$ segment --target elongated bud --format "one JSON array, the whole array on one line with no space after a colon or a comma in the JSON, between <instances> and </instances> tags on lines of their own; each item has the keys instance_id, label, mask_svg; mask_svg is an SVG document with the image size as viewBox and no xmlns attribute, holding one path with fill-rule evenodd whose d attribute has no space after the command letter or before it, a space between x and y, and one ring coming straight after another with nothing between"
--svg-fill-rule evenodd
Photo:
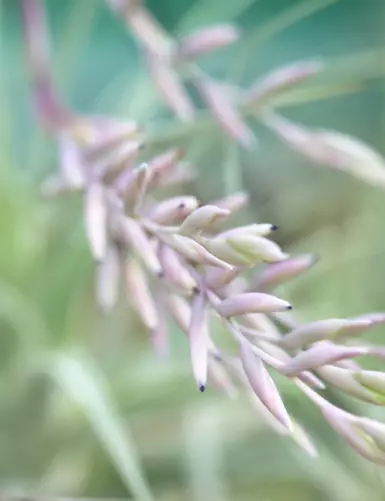
<instances>
[{"instance_id":1,"label":"elongated bud","mask_svg":"<svg viewBox=\"0 0 385 501\"><path fill-rule=\"evenodd\" d=\"M317 74L323 67L322 63L315 61L304 61L302 62L296 62L279 68L273 71L254 84L245 96L245 102L249 106L256 107L269 101L277 95L286 91L308 78Z\"/></svg>"},{"instance_id":2,"label":"elongated bud","mask_svg":"<svg viewBox=\"0 0 385 501\"><path fill-rule=\"evenodd\" d=\"M227 134L241 144L245 148L249 149L256 143L253 133L247 126L239 114L235 106L231 101L231 97L224 86L210 79L201 79L196 81L197 88L202 97L212 114L224 131Z\"/></svg>"},{"instance_id":3,"label":"elongated bud","mask_svg":"<svg viewBox=\"0 0 385 501\"><path fill-rule=\"evenodd\" d=\"M191 236L201 232L201 231L210 227L215 222L224 220L230 215L230 211L225 209L221 209L213 205L205 205L198 208L187 217L179 228L178 233L182 235Z\"/></svg>"},{"instance_id":4,"label":"elongated bud","mask_svg":"<svg viewBox=\"0 0 385 501\"><path fill-rule=\"evenodd\" d=\"M60 133L58 138L59 154L59 159L61 175L64 183L75 189L78 189L84 187L85 181L85 170L78 147L75 142L71 139L67 133L63 132Z\"/></svg>"},{"instance_id":5,"label":"elongated bud","mask_svg":"<svg viewBox=\"0 0 385 501\"><path fill-rule=\"evenodd\" d=\"M208 378L212 386L217 389L225 393L229 398L234 399L238 397L239 392L236 386L235 386L228 373L223 366L222 363L213 358L210 357L208 367Z\"/></svg>"},{"instance_id":6,"label":"elongated bud","mask_svg":"<svg viewBox=\"0 0 385 501\"><path fill-rule=\"evenodd\" d=\"M168 224L166 225L174 224L182 220L190 214L198 207L199 203L196 197L190 196L180 196L178 197L170 198L156 204L148 213L148 218L159 224Z\"/></svg>"},{"instance_id":7,"label":"elongated bud","mask_svg":"<svg viewBox=\"0 0 385 501\"><path fill-rule=\"evenodd\" d=\"M272 356L278 361L284 364L288 363L290 361L290 357L283 349L278 346L274 344L270 341L260 341L259 346L267 353ZM298 378L305 383L310 386L319 389L325 389L325 385L317 376L312 373L308 371L303 371L298 374ZM285 374L284 369L285 365L281 364L275 368L280 374Z\"/></svg>"},{"instance_id":8,"label":"elongated bud","mask_svg":"<svg viewBox=\"0 0 385 501\"><path fill-rule=\"evenodd\" d=\"M246 237L254 236L257 237L263 237L268 235L273 231L277 230L277 226L269 223L263 223L261 224L253 224L230 229L220 233L217 236L217 238L225 238L234 237L234 238L247 236Z\"/></svg>"},{"instance_id":9,"label":"elongated bud","mask_svg":"<svg viewBox=\"0 0 385 501\"><path fill-rule=\"evenodd\" d=\"M254 261L233 249L225 239L215 238L210 239L202 237L199 237L199 243L205 247L210 253L234 266L241 266L239 267L250 266Z\"/></svg>"},{"instance_id":10,"label":"elongated bud","mask_svg":"<svg viewBox=\"0 0 385 501\"><path fill-rule=\"evenodd\" d=\"M270 263L287 259L287 254L283 253L280 247L275 243L265 238L252 235L239 235L235 236L231 236L226 239L230 246L250 259L253 259L255 263L259 260Z\"/></svg>"},{"instance_id":11,"label":"elongated bud","mask_svg":"<svg viewBox=\"0 0 385 501\"><path fill-rule=\"evenodd\" d=\"M104 187L98 183L91 183L88 187L85 193L84 203L85 219L85 228L92 255L96 261L101 261L105 258L107 247L107 211Z\"/></svg>"},{"instance_id":12,"label":"elongated bud","mask_svg":"<svg viewBox=\"0 0 385 501\"><path fill-rule=\"evenodd\" d=\"M303 427L295 420L291 419L293 431L292 429L292 436L295 442L311 457L315 458L319 455L317 450L309 435Z\"/></svg>"},{"instance_id":13,"label":"elongated bud","mask_svg":"<svg viewBox=\"0 0 385 501\"><path fill-rule=\"evenodd\" d=\"M363 401L366 402L377 405L384 405L385 401L383 396L380 396L363 386L355 377L356 372L330 365L326 366L320 367L315 371L322 379L331 385L341 390L345 393Z\"/></svg>"},{"instance_id":14,"label":"elongated bud","mask_svg":"<svg viewBox=\"0 0 385 501\"><path fill-rule=\"evenodd\" d=\"M355 423L357 427L364 431L367 435L371 437L379 448L385 453L385 424L368 418L357 418Z\"/></svg>"},{"instance_id":15,"label":"elongated bud","mask_svg":"<svg viewBox=\"0 0 385 501\"><path fill-rule=\"evenodd\" d=\"M170 312L175 322L180 328L184 333L188 334L190 325L191 317L191 310L190 306L186 300L179 296L175 295L169 295L167 299L167 304Z\"/></svg>"},{"instance_id":16,"label":"elongated bud","mask_svg":"<svg viewBox=\"0 0 385 501\"><path fill-rule=\"evenodd\" d=\"M157 55L164 55L169 53L172 43L165 31L146 8L141 5L143 3L136 0L131 0L131 5L126 6L126 14L125 18L130 28L134 34L146 49Z\"/></svg>"},{"instance_id":17,"label":"elongated bud","mask_svg":"<svg viewBox=\"0 0 385 501\"><path fill-rule=\"evenodd\" d=\"M212 204L220 208L229 210L232 214L237 211L240 210L246 206L249 200L249 195L244 192L238 192L223 198L215 200Z\"/></svg>"},{"instance_id":18,"label":"elongated bud","mask_svg":"<svg viewBox=\"0 0 385 501\"><path fill-rule=\"evenodd\" d=\"M220 315L224 317L228 317L246 314L247 313L268 313L274 311L281 311L293 308L289 303L274 296L262 293L244 293L225 299L217 306L217 310Z\"/></svg>"},{"instance_id":19,"label":"elongated bud","mask_svg":"<svg viewBox=\"0 0 385 501\"><path fill-rule=\"evenodd\" d=\"M239 347L242 364L249 382L257 396L259 397L261 401L277 420L285 427L290 430L292 429L291 421L277 388L271 377L265 367L261 359L254 354L246 342L242 342Z\"/></svg>"},{"instance_id":20,"label":"elongated bud","mask_svg":"<svg viewBox=\"0 0 385 501\"><path fill-rule=\"evenodd\" d=\"M307 370L312 370L325 365L333 364L338 361L355 357L366 354L367 352L366 348L343 346L339 346L327 341L323 341L313 345L307 350L297 355L281 368L281 372L288 376L292 377L297 375L301 372Z\"/></svg>"},{"instance_id":21,"label":"elongated bud","mask_svg":"<svg viewBox=\"0 0 385 501\"><path fill-rule=\"evenodd\" d=\"M207 377L208 351L208 322L204 295L200 293L195 295L192 301L191 312L191 318L189 326L189 334L190 352L193 371L196 382L201 392L205 389Z\"/></svg>"},{"instance_id":22,"label":"elongated bud","mask_svg":"<svg viewBox=\"0 0 385 501\"><path fill-rule=\"evenodd\" d=\"M160 360L164 360L168 356L169 352L169 328L167 324L167 313L164 302L163 297L159 299L159 295L155 294L154 296L154 300L158 313L158 323L156 327L152 330L150 334L151 338L151 342L154 349L156 355Z\"/></svg>"},{"instance_id":23,"label":"elongated bud","mask_svg":"<svg viewBox=\"0 0 385 501\"><path fill-rule=\"evenodd\" d=\"M266 119L267 125L287 143L292 148L314 162L344 171L370 184L382 186L385 184L385 161L381 155L362 142L354 138L339 133L334 131L324 131L320 130L312 131L275 115L269 115Z\"/></svg>"},{"instance_id":24,"label":"elongated bud","mask_svg":"<svg viewBox=\"0 0 385 501\"><path fill-rule=\"evenodd\" d=\"M370 327L374 327L385 323L385 313L381 312L374 312L376 313L371 313L352 318L351 320L360 321L364 321L370 322Z\"/></svg>"},{"instance_id":25,"label":"elongated bud","mask_svg":"<svg viewBox=\"0 0 385 501\"><path fill-rule=\"evenodd\" d=\"M161 179L160 184L169 186L186 183L190 182L195 179L196 175L192 166L188 161L184 161L182 162L178 162L174 169L167 178Z\"/></svg>"},{"instance_id":26,"label":"elongated bud","mask_svg":"<svg viewBox=\"0 0 385 501\"><path fill-rule=\"evenodd\" d=\"M370 321L363 319L326 319L302 325L295 329L285 336L282 342L283 346L288 349L297 349L315 342L327 339L333 339L343 332L357 332L363 330L371 325Z\"/></svg>"},{"instance_id":27,"label":"elongated bud","mask_svg":"<svg viewBox=\"0 0 385 501\"><path fill-rule=\"evenodd\" d=\"M217 290L222 288L229 284L240 272L241 270L237 268L233 268L229 270L223 270L218 268L212 267L207 267L205 277L205 282L207 287L212 290Z\"/></svg>"},{"instance_id":28,"label":"elongated bud","mask_svg":"<svg viewBox=\"0 0 385 501\"><path fill-rule=\"evenodd\" d=\"M353 378L357 381L365 388L374 394L379 404L380 403L385 404L385 374L381 372L377 371L361 370L353 373Z\"/></svg>"},{"instance_id":29,"label":"elongated bud","mask_svg":"<svg viewBox=\"0 0 385 501\"><path fill-rule=\"evenodd\" d=\"M133 248L137 256L151 272L158 276L162 275L162 268L153 246L149 240L145 232L137 221L128 217L120 217L120 218L117 224L117 235Z\"/></svg>"},{"instance_id":30,"label":"elongated bud","mask_svg":"<svg viewBox=\"0 0 385 501\"><path fill-rule=\"evenodd\" d=\"M180 235L168 234L162 234L158 236L168 245L184 257L194 262L214 266L228 270L232 269L231 265L212 254L201 245L191 238Z\"/></svg>"},{"instance_id":31,"label":"elongated bud","mask_svg":"<svg viewBox=\"0 0 385 501\"><path fill-rule=\"evenodd\" d=\"M166 103L170 108L182 122L193 122L195 115L195 111L194 106L177 73L162 60L152 54L147 53L148 68L153 81L156 86L159 93Z\"/></svg>"},{"instance_id":32,"label":"elongated bud","mask_svg":"<svg viewBox=\"0 0 385 501\"><path fill-rule=\"evenodd\" d=\"M257 288L259 290L269 290L283 283L295 278L310 269L315 264L316 260L313 255L305 255L296 257L270 264L257 279L253 285L253 288Z\"/></svg>"},{"instance_id":33,"label":"elongated bud","mask_svg":"<svg viewBox=\"0 0 385 501\"><path fill-rule=\"evenodd\" d=\"M357 420L358 419L346 412L341 410L330 404L328 404L321 408L321 411L325 419L334 430L359 454L370 461L381 464L385 464L385 455L370 436L362 433L356 425Z\"/></svg>"},{"instance_id":34,"label":"elongated bud","mask_svg":"<svg viewBox=\"0 0 385 501\"><path fill-rule=\"evenodd\" d=\"M153 298L147 283L146 276L138 263L134 260L130 260L126 265L125 276L125 281L128 299L130 304L132 304L140 317L144 325L152 332L159 326L159 315Z\"/></svg>"},{"instance_id":35,"label":"elongated bud","mask_svg":"<svg viewBox=\"0 0 385 501\"><path fill-rule=\"evenodd\" d=\"M176 166L178 161L184 156L184 151L180 149L172 149L165 152L150 160L148 164L150 173L151 173L149 183L149 189L151 189L166 182L171 175L174 170Z\"/></svg>"},{"instance_id":36,"label":"elongated bud","mask_svg":"<svg viewBox=\"0 0 385 501\"><path fill-rule=\"evenodd\" d=\"M137 141L131 141L121 145L120 147L105 155L97 159L92 166L93 174L99 179L101 179L105 182L110 183L119 177L121 173L125 171L127 167L134 164L144 146L143 142Z\"/></svg>"},{"instance_id":37,"label":"elongated bud","mask_svg":"<svg viewBox=\"0 0 385 501\"><path fill-rule=\"evenodd\" d=\"M181 292L189 294L198 286L196 282L186 268L181 262L177 253L166 245L160 243L158 251L158 256L166 281L177 288Z\"/></svg>"},{"instance_id":38,"label":"elongated bud","mask_svg":"<svg viewBox=\"0 0 385 501\"><path fill-rule=\"evenodd\" d=\"M136 215L140 214L144 198L147 190L148 184L150 177L150 172L147 164L145 163L140 165L134 170L138 171L136 178L137 189L135 194L133 192L133 210Z\"/></svg>"},{"instance_id":39,"label":"elongated bud","mask_svg":"<svg viewBox=\"0 0 385 501\"><path fill-rule=\"evenodd\" d=\"M108 247L105 258L99 265L97 271L96 294L99 305L107 312L111 310L115 306L119 289L119 282L120 260L119 253L115 246L111 244Z\"/></svg>"},{"instance_id":40,"label":"elongated bud","mask_svg":"<svg viewBox=\"0 0 385 501\"><path fill-rule=\"evenodd\" d=\"M214 25L202 28L184 38L179 42L178 59L183 60L190 60L227 46L235 42L239 37L239 31L234 26L222 24L224 25Z\"/></svg>"}]
</instances>

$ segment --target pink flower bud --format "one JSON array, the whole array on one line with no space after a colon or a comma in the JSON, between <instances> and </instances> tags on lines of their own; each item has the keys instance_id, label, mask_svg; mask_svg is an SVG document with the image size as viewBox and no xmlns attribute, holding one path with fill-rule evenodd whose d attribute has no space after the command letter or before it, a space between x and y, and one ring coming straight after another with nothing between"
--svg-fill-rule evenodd
<instances>
[{"instance_id":1,"label":"pink flower bud","mask_svg":"<svg viewBox=\"0 0 385 501\"><path fill-rule=\"evenodd\" d=\"M178 197L170 198L156 204L148 213L147 217L158 224L174 224L181 221L197 208L199 204L198 200L192 196L180 196Z\"/></svg>"},{"instance_id":2,"label":"pink flower bud","mask_svg":"<svg viewBox=\"0 0 385 501\"><path fill-rule=\"evenodd\" d=\"M225 209L221 209L213 205L205 205L198 208L188 216L181 225L178 231L179 234L188 236L192 236L200 232L205 229L209 228L215 222L224 220L230 215L230 211Z\"/></svg>"},{"instance_id":3,"label":"pink flower bud","mask_svg":"<svg viewBox=\"0 0 385 501\"><path fill-rule=\"evenodd\" d=\"M193 59L229 45L235 42L239 37L239 32L233 25L214 25L212 26L204 27L182 39L179 44L178 59L183 60Z\"/></svg>"},{"instance_id":4,"label":"pink flower bud","mask_svg":"<svg viewBox=\"0 0 385 501\"><path fill-rule=\"evenodd\" d=\"M188 336L189 336L190 350L191 359L194 376L200 391L203 392L205 388L207 377L208 351L208 324L204 294L196 294L193 299L191 309L191 317Z\"/></svg>"},{"instance_id":5,"label":"pink flower bud","mask_svg":"<svg viewBox=\"0 0 385 501\"><path fill-rule=\"evenodd\" d=\"M117 299L119 287L120 257L118 251L114 245L110 245L107 250L105 258L98 266L97 272L96 293L98 302L102 309L108 312L114 307Z\"/></svg>"},{"instance_id":6,"label":"pink flower bud","mask_svg":"<svg viewBox=\"0 0 385 501\"><path fill-rule=\"evenodd\" d=\"M362 370L360 371L352 372L354 379L359 382L362 386L368 390L373 393L376 398L378 403L385 404L385 373L380 372L378 371Z\"/></svg>"},{"instance_id":7,"label":"pink flower bud","mask_svg":"<svg viewBox=\"0 0 385 501\"><path fill-rule=\"evenodd\" d=\"M212 204L220 208L229 210L232 214L233 213L245 207L249 200L249 195L244 192L238 192L223 198L215 200Z\"/></svg>"},{"instance_id":8,"label":"pink flower bud","mask_svg":"<svg viewBox=\"0 0 385 501\"><path fill-rule=\"evenodd\" d=\"M290 377L296 376L301 372L307 370L313 370L321 366L332 364L340 360L351 358L366 354L367 350L364 348L357 347L339 346L327 341L323 341L313 345L307 350L297 355L281 368L281 372Z\"/></svg>"},{"instance_id":9,"label":"pink flower bud","mask_svg":"<svg viewBox=\"0 0 385 501\"><path fill-rule=\"evenodd\" d=\"M169 295L167 299L167 304L171 315L176 323L184 333L188 334L190 325L191 317L191 309L187 301L179 296L175 295Z\"/></svg>"},{"instance_id":10,"label":"pink flower bud","mask_svg":"<svg viewBox=\"0 0 385 501\"><path fill-rule=\"evenodd\" d=\"M284 260L288 257L275 242L273 242L265 238L251 235L238 235L236 236L228 237L226 240L230 246L243 255L255 262L261 261L268 262L274 262Z\"/></svg>"},{"instance_id":11,"label":"pink flower bud","mask_svg":"<svg viewBox=\"0 0 385 501\"><path fill-rule=\"evenodd\" d=\"M287 143L292 148L314 162L344 171L368 183L381 186L385 185L385 161L381 155L359 140L339 133L334 131L310 130L275 115L269 115L266 119L267 125Z\"/></svg>"},{"instance_id":12,"label":"pink flower bud","mask_svg":"<svg viewBox=\"0 0 385 501\"><path fill-rule=\"evenodd\" d=\"M239 393L238 389L236 387L232 381L228 373L225 369L220 362L212 358L209 360L208 371L208 378L212 386L217 389L225 393L229 398L233 399L237 397Z\"/></svg>"},{"instance_id":13,"label":"pink flower bud","mask_svg":"<svg viewBox=\"0 0 385 501\"><path fill-rule=\"evenodd\" d=\"M180 235L168 234L160 234L159 237L168 245L180 254L187 259L197 263L215 266L228 270L232 269L231 265L212 254L196 241L191 239L191 238Z\"/></svg>"},{"instance_id":14,"label":"pink flower bud","mask_svg":"<svg viewBox=\"0 0 385 501\"><path fill-rule=\"evenodd\" d=\"M157 185L165 183L172 173L176 166L178 161L184 156L184 151L180 149L173 149L165 152L149 161L148 166L151 173L149 184L149 188L151 189L157 186Z\"/></svg>"},{"instance_id":15,"label":"pink flower bud","mask_svg":"<svg viewBox=\"0 0 385 501\"><path fill-rule=\"evenodd\" d=\"M196 83L197 88L206 104L215 118L226 134L237 141L248 150L255 144L255 139L252 132L243 121L225 88L219 83L209 79L199 79Z\"/></svg>"},{"instance_id":16,"label":"pink flower bud","mask_svg":"<svg viewBox=\"0 0 385 501\"><path fill-rule=\"evenodd\" d=\"M223 260L234 266L248 266L254 263L250 258L238 252L230 246L230 245L225 239L217 238L209 238L199 237L199 241L202 246L214 255Z\"/></svg>"},{"instance_id":17,"label":"pink flower bud","mask_svg":"<svg viewBox=\"0 0 385 501\"><path fill-rule=\"evenodd\" d=\"M104 187L98 183L91 183L88 187L85 193L84 203L85 219L85 227L88 240L94 260L101 261L105 258L107 247L107 211L105 193Z\"/></svg>"},{"instance_id":18,"label":"pink flower bud","mask_svg":"<svg viewBox=\"0 0 385 501\"><path fill-rule=\"evenodd\" d=\"M138 0L130 0L130 2L134 4L132 8L128 5L125 18L131 30L145 48L154 54L161 56L169 54L171 49L172 43L167 33L160 25L151 14L148 9L144 8Z\"/></svg>"},{"instance_id":19,"label":"pink flower bud","mask_svg":"<svg viewBox=\"0 0 385 501\"><path fill-rule=\"evenodd\" d=\"M177 288L181 292L189 294L197 287L196 281L192 277L186 268L181 262L177 253L167 246L163 244L159 244L158 256L166 281Z\"/></svg>"},{"instance_id":20,"label":"pink flower bud","mask_svg":"<svg viewBox=\"0 0 385 501\"><path fill-rule=\"evenodd\" d=\"M287 310L292 308L289 303L274 296L262 293L244 293L225 299L217 306L217 310L220 315L224 317L228 317L246 314L247 313L267 313L275 311L280 311Z\"/></svg>"},{"instance_id":21,"label":"pink flower bud","mask_svg":"<svg viewBox=\"0 0 385 501\"><path fill-rule=\"evenodd\" d=\"M367 435L363 434L357 425L357 418L354 416L330 404L328 404L321 408L322 413L325 419L336 432L359 454L365 458L376 463L385 464L385 455L372 439Z\"/></svg>"},{"instance_id":22,"label":"pink flower bud","mask_svg":"<svg viewBox=\"0 0 385 501\"><path fill-rule=\"evenodd\" d=\"M318 73L323 67L320 62L310 61L306 61L302 62L297 62L278 68L265 76L260 80L254 84L245 96L245 102L250 106L257 106L263 104L274 97L300 83L304 80Z\"/></svg>"},{"instance_id":23,"label":"pink flower bud","mask_svg":"<svg viewBox=\"0 0 385 501\"><path fill-rule=\"evenodd\" d=\"M364 329L371 325L371 322L367 320L344 319L326 319L302 325L295 329L285 336L282 343L285 348L292 349L296 349L309 344L326 339L332 339L343 333L356 332Z\"/></svg>"},{"instance_id":24,"label":"pink flower bud","mask_svg":"<svg viewBox=\"0 0 385 501\"><path fill-rule=\"evenodd\" d=\"M224 270L214 267L209 267L206 269L205 280L206 285L209 289L214 290L221 289L227 285L240 273L240 269L234 268L228 270Z\"/></svg>"},{"instance_id":25,"label":"pink flower bud","mask_svg":"<svg viewBox=\"0 0 385 501\"><path fill-rule=\"evenodd\" d=\"M290 280L309 270L315 264L315 259L313 255L305 255L296 257L270 264L263 272L257 280L253 288L257 288L259 290L266 290L271 289L282 283Z\"/></svg>"},{"instance_id":26,"label":"pink flower bud","mask_svg":"<svg viewBox=\"0 0 385 501\"><path fill-rule=\"evenodd\" d=\"M268 235L277 229L275 225L268 223L264 223L260 224L253 224L234 228L230 229L218 234L217 238L240 237L246 236L247 237L254 236L259 237L263 237Z\"/></svg>"},{"instance_id":27,"label":"pink flower bud","mask_svg":"<svg viewBox=\"0 0 385 501\"><path fill-rule=\"evenodd\" d=\"M65 182L69 186L75 189L83 188L85 183L85 167L83 163L79 149L75 142L71 139L67 133L63 132L59 136L58 140L60 169L64 184Z\"/></svg>"},{"instance_id":28,"label":"pink flower bud","mask_svg":"<svg viewBox=\"0 0 385 501\"><path fill-rule=\"evenodd\" d=\"M345 393L366 402L377 405L384 405L384 397L377 394L369 390L356 379L357 372L330 365L327 366L319 367L316 371L319 376L325 381L331 385L341 390Z\"/></svg>"},{"instance_id":29,"label":"pink flower bud","mask_svg":"<svg viewBox=\"0 0 385 501\"><path fill-rule=\"evenodd\" d=\"M162 268L153 246L151 244L145 232L137 221L128 217L120 217L117 223L117 234L124 241L134 250L137 256L151 272L158 276L162 274Z\"/></svg>"},{"instance_id":30,"label":"pink flower bud","mask_svg":"<svg viewBox=\"0 0 385 501\"><path fill-rule=\"evenodd\" d=\"M194 106L177 73L167 65L165 61L157 57L153 54L147 53L147 61L150 74L161 96L170 108L182 122L192 122L195 117L195 111Z\"/></svg>"},{"instance_id":31,"label":"pink flower bud","mask_svg":"<svg viewBox=\"0 0 385 501\"><path fill-rule=\"evenodd\" d=\"M385 424L368 418L357 418L356 422L356 426L360 429L364 431L368 436L372 438L381 451L385 453Z\"/></svg>"},{"instance_id":32,"label":"pink flower bud","mask_svg":"<svg viewBox=\"0 0 385 501\"><path fill-rule=\"evenodd\" d=\"M139 315L144 325L152 332L158 328L159 322L159 315L155 303L148 286L146 277L138 263L134 260L130 260L126 265L125 276L125 282L127 293L127 297L129 301L133 306Z\"/></svg>"},{"instance_id":33,"label":"pink flower bud","mask_svg":"<svg viewBox=\"0 0 385 501\"><path fill-rule=\"evenodd\" d=\"M243 367L250 384L256 394L261 401L276 419L285 427L291 431L292 427L291 421L277 388L265 367L261 359L254 354L247 343L243 342L240 345L240 355Z\"/></svg>"}]
</instances>

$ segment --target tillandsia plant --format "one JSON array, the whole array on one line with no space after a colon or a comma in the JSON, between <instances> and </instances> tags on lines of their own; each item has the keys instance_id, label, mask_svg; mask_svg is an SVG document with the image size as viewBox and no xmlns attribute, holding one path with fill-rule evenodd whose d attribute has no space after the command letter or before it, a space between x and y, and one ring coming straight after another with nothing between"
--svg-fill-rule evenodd
<instances>
[{"instance_id":1,"label":"tillandsia plant","mask_svg":"<svg viewBox=\"0 0 385 501\"><path fill-rule=\"evenodd\" d=\"M103 116L81 116L63 106L54 91L47 50L43 8L39 0L21 0L33 93L41 120L57 141L59 156L59 172L44 183L43 192L50 196L75 191L83 196L85 230L96 267L96 297L101 308L107 312L113 308L117 299L120 280L124 282L128 302L138 313L159 356L166 355L168 344L168 319L172 319L186 336L190 347L192 370L198 388L202 393L209 384L233 396L240 387L246 392L266 423L279 433L291 435L309 454L316 455L316 450L305 431L289 414L270 372L274 371L286 377L318 407L323 417L359 454L374 462L385 464L385 424L349 413L337 407L321 395L327 384L362 401L377 405L385 405L385 373L362 369L355 359L364 355L385 359L385 348L355 342L357 335L385 322L385 313L374 313L352 318L333 318L302 324L291 314L292 304L271 294L276 286L307 271L316 262L312 255L289 256L269 237L278 228L272 224L251 222L247 226L231 227L231 216L247 203L247 194L239 192L205 205L189 194L158 200L159 188L179 184L193 175L193 169L183 158L184 154L179 148L171 148L156 156L144 158L151 139L137 123ZM188 81L195 86L213 118L228 136L247 149L256 148L257 141L245 120L250 117L258 118L294 149L318 163L347 171L375 185L383 185L385 181L384 161L379 154L357 140L332 131L312 131L286 120L273 110L274 98L323 68L317 61L298 62L279 69L260 79L248 90L235 89L206 75L195 62L198 57L237 41L240 32L233 26L219 25L206 27L181 40L171 39L139 0L107 0L108 5L133 33L148 65L149 73L164 100L181 123L198 121L200 117L183 82ZM214 343L211 328L218 321L235 341L236 351L229 354Z\"/></svg>"}]
</instances>

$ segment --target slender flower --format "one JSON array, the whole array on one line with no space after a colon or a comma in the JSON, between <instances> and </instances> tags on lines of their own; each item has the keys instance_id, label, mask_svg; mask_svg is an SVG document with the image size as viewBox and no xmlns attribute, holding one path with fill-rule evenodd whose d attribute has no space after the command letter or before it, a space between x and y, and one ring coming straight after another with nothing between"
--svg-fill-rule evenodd
<instances>
[{"instance_id":1,"label":"slender flower","mask_svg":"<svg viewBox=\"0 0 385 501\"><path fill-rule=\"evenodd\" d=\"M208 353L208 335L207 312L205 298L201 292L195 295L192 301L191 314L191 318L188 332L192 365L195 379L199 389L202 393L205 389L207 377Z\"/></svg>"},{"instance_id":2,"label":"slender flower","mask_svg":"<svg viewBox=\"0 0 385 501\"><path fill-rule=\"evenodd\" d=\"M281 311L293 308L289 303L276 297L262 293L244 293L224 300L217 306L217 310L220 315L224 317L228 317L256 312L263 313L269 313L275 311Z\"/></svg>"},{"instance_id":3,"label":"slender flower","mask_svg":"<svg viewBox=\"0 0 385 501\"><path fill-rule=\"evenodd\" d=\"M224 86L213 80L207 78L197 80L195 84L204 101L219 124L223 128L224 132L234 139L247 149L251 149L256 141L252 132L243 121L236 108L235 104L232 104L231 97Z\"/></svg>"},{"instance_id":4,"label":"slender flower","mask_svg":"<svg viewBox=\"0 0 385 501\"><path fill-rule=\"evenodd\" d=\"M178 51L178 59L184 61L198 57L227 46L236 42L239 37L239 32L233 25L215 25L202 28L180 40Z\"/></svg>"},{"instance_id":5,"label":"slender flower","mask_svg":"<svg viewBox=\"0 0 385 501\"><path fill-rule=\"evenodd\" d=\"M291 430L291 420L286 410L277 388L274 383L271 377L268 373L261 359L254 354L250 349L247 343L244 342L240 344L240 353L242 364L248 379L254 391L261 401L277 420L285 427Z\"/></svg>"}]
</instances>

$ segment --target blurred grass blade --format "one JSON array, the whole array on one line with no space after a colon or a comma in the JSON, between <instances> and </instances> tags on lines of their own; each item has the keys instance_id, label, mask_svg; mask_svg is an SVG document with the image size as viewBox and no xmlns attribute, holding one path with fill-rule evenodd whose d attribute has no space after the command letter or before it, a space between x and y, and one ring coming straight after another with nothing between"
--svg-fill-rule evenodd
<instances>
[{"instance_id":1,"label":"blurred grass blade","mask_svg":"<svg viewBox=\"0 0 385 501\"><path fill-rule=\"evenodd\" d=\"M249 64L251 52L256 53L266 41L294 24L340 0L305 0L300 3L291 4L288 8L281 11L269 21L261 25L259 29L251 31L249 36L244 39L244 50L240 53L238 58L234 58L234 63L230 68L230 72L231 76L239 81L241 80L245 69Z\"/></svg>"},{"instance_id":2,"label":"blurred grass blade","mask_svg":"<svg viewBox=\"0 0 385 501\"><path fill-rule=\"evenodd\" d=\"M70 356L60 355L51 360L50 371L53 377L63 389L82 409L98 438L113 462L127 487L138 501L150 501L154 499L143 475L137 454L129 432L128 424L122 422L109 398L101 375L89 360L79 360Z\"/></svg>"},{"instance_id":3,"label":"blurred grass blade","mask_svg":"<svg viewBox=\"0 0 385 501\"><path fill-rule=\"evenodd\" d=\"M176 33L178 36L190 34L188 33L197 28L202 22L203 19L206 26L207 25L218 22L231 21L252 5L252 4L258 0L241 0L225 2L219 2L216 0L206 1L208 0L198 0L192 4L192 6L185 16L184 15L176 29Z\"/></svg>"},{"instance_id":4,"label":"blurred grass blade","mask_svg":"<svg viewBox=\"0 0 385 501\"><path fill-rule=\"evenodd\" d=\"M67 82L67 86L71 80L72 72L79 59L79 53L85 45L91 33L94 18L99 6L97 2L87 2L82 1L78 2L68 2L68 13L60 31L57 47L55 54L55 58L57 66L56 71L58 76L57 81L62 83Z\"/></svg>"}]
</instances>

